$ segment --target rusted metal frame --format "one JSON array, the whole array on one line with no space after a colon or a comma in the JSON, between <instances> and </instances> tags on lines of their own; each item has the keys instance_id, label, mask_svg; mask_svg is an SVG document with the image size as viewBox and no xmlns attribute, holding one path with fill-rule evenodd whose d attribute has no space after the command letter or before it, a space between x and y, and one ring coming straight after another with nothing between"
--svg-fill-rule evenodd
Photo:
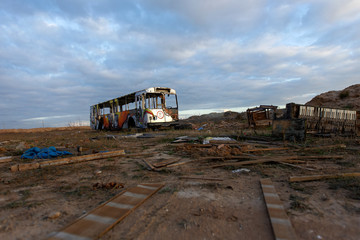
<instances>
[{"instance_id":1,"label":"rusted metal frame","mask_svg":"<svg viewBox=\"0 0 360 240\"><path fill-rule=\"evenodd\" d=\"M327 132L348 132L352 133L359 134L360 130L360 123L358 124L360 117L360 112L358 111L345 109L322 107L318 107L302 105L300 104L290 103L286 105L287 113L285 118L303 118L307 120L308 131L312 129L322 133ZM342 111L355 112L356 116L356 119L354 119L350 116L347 115L350 114ZM313 108L314 110L312 115L307 114L307 108ZM301 107L303 110L305 107L305 115L300 111Z\"/></svg>"}]
</instances>

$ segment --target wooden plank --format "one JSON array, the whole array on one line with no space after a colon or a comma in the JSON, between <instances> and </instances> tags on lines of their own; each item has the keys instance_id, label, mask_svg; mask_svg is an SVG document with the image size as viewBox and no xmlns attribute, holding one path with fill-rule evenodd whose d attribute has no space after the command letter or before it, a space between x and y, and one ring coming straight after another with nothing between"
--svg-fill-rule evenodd
<instances>
[{"instance_id":1,"label":"wooden plank","mask_svg":"<svg viewBox=\"0 0 360 240\"><path fill-rule=\"evenodd\" d=\"M4 157L0 157L0 163L5 163L13 161L12 160L12 156L6 156Z\"/></svg>"},{"instance_id":2,"label":"wooden plank","mask_svg":"<svg viewBox=\"0 0 360 240\"><path fill-rule=\"evenodd\" d=\"M184 144L184 146L194 147L203 148L210 148L214 146L215 145L209 144Z\"/></svg>"},{"instance_id":3,"label":"wooden plank","mask_svg":"<svg viewBox=\"0 0 360 240\"><path fill-rule=\"evenodd\" d=\"M290 156L286 158L291 159L343 159L344 157L345 156L339 155L321 155L319 156L313 155L309 156Z\"/></svg>"},{"instance_id":4,"label":"wooden plank","mask_svg":"<svg viewBox=\"0 0 360 240\"><path fill-rule=\"evenodd\" d=\"M168 160L157 163L153 163L152 165L157 168L159 168L167 166L171 164L173 164L179 161L180 160L176 159L174 160L168 161Z\"/></svg>"},{"instance_id":5,"label":"wooden plank","mask_svg":"<svg viewBox=\"0 0 360 240\"><path fill-rule=\"evenodd\" d=\"M111 157L115 157L126 154L124 150L121 150L117 151L108 152L93 154L80 156L65 158L57 159L34 163L29 163L14 165L10 167L11 171L22 171L32 169L42 168L50 166L56 166L60 165L76 163L95 160Z\"/></svg>"},{"instance_id":6,"label":"wooden plank","mask_svg":"<svg viewBox=\"0 0 360 240\"><path fill-rule=\"evenodd\" d=\"M209 178L190 176L182 176L178 178L182 179L186 179L199 180L203 180L218 181L223 181L223 179L215 178Z\"/></svg>"},{"instance_id":7,"label":"wooden plank","mask_svg":"<svg viewBox=\"0 0 360 240\"><path fill-rule=\"evenodd\" d=\"M311 181L318 180L335 178L346 177L360 177L360 172L355 172L351 173L347 173L333 174L319 175L301 176L293 176L289 178L289 181L292 182L296 182Z\"/></svg>"},{"instance_id":8,"label":"wooden plank","mask_svg":"<svg viewBox=\"0 0 360 240\"><path fill-rule=\"evenodd\" d=\"M232 159L230 160L243 159L248 159L246 160L251 159L255 157L246 155L242 155L238 156L240 155L234 156L234 155L232 156L218 156L202 157L198 159L201 160L228 160Z\"/></svg>"},{"instance_id":9,"label":"wooden plank","mask_svg":"<svg viewBox=\"0 0 360 240\"><path fill-rule=\"evenodd\" d=\"M304 161L299 160L295 160L279 159L273 159L269 158L267 159L263 159L253 160L237 162L229 163L225 163L217 165L211 166L214 168L226 166L239 166L246 165L257 164L269 162L280 162L297 163L304 163Z\"/></svg>"},{"instance_id":10,"label":"wooden plank","mask_svg":"<svg viewBox=\"0 0 360 240\"><path fill-rule=\"evenodd\" d=\"M261 179L260 181L265 201L267 208L267 210L271 223L275 239L290 240L296 240L297 237L290 221L286 213L282 202L279 197L271 180L269 179Z\"/></svg>"},{"instance_id":11,"label":"wooden plank","mask_svg":"<svg viewBox=\"0 0 360 240\"><path fill-rule=\"evenodd\" d=\"M195 159L193 160L192 160L184 162L177 163L168 165L167 167L173 167L186 164L196 161L197 161L199 160Z\"/></svg>"},{"instance_id":12,"label":"wooden plank","mask_svg":"<svg viewBox=\"0 0 360 240\"><path fill-rule=\"evenodd\" d=\"M278 163L289 166L302 169L311 171L315 171L317 169L307 168L305 167L292 164L283 162L278 162Z\"/></svg>"},{"instance_id":13,"label":"wooden plank","mask_svg":"<svg viewBox=\"0 0 360 240\"><path fill-rule=\"evenodd\" d=\"M57 232L52 233L48 239L55 240L60 239L64 240L81 239L83 240L98 239L137 208L145 201L158 191L165 185L162 184L141 184L122 192L96 208L69 225Z\"/></svg>"},{"instance_id":14,"label":"wooden plank","mask_svg":"<svg viewBox=\"0 0 360 240\"><path fill-rule=\"evenodd\" d=\"M128 158L142 156L143 157L148 156L152 156L155 154L151 153L142 153L138 154L126 154L122 156ZM136 149L138 149L137 147Z\"/></svg>"},{"instance_id":15,"label":"wooden plank","mask_svg":"<svg viewBox=\"0 0 360 240\"><path fill-rule=\"evenodd\" d=\"M256 152L271 151L280 151L287 150L290 148L283 147L281 148L263 148L247 149L242 151L247 152Z\"/></svg>"},{"instance_id":16,"label":"wooden plank","mask_svg":"<svg viewBox=\"0 0 360 240\"><path fill-rule=\"evenodd\" d=\"M149 171L150 170L156 171L155 167L149 162L147 160L143 159L143 161L147 167Z\"/></svg>"},{"instance_id":17,"label":"wooden plank","mask_svg":"<svg viewBox=\"0 0 360 240\"><path fill-rule=\"evenodd\" d=\"M338 144L334 145L330 145L320 146L307 148L299 149L299 151L317 150L325 149L330 148L346 148L346 145L344 144Z\"/></svg>"}]
</instances>

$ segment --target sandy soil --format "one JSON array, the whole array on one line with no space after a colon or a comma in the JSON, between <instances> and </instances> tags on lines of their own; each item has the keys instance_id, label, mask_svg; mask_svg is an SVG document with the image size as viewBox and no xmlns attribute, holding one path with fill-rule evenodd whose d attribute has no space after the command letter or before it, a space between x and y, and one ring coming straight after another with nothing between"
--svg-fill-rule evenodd
<instances>
[{"instance_id":1,"label":"sandy soil","mask_svg":"<svg viewBox=\"0 0 360 240\"><path fill-rule=\"evenodd\" d=\"M313 99L306 103L306 105L315 106L329 107L336 108L342 108L355 110L360 111L360 84L356 84L348 87L342 90L336 91L331 91L315 96Z\"/></svg>"},{"instance_id":2,"label":"sandy soil","mask_svg":"<svg viewBox=\"0 0 360 240\"><path fill-rule=\"evenodd\" d=\"M359 139L337 138L325 139L309 138L305 144L242 140L238 142L238 146L217 144L209 148L192 147L189 143L171 144L176 137L185 135L202 138L209 136L234 136L241 132L225 129L198 131L189 130L150 132L152 138L119 137L130 133L120 132L98 132L83 128L73 128L42 132L0 132L0 156L14 155L12 162L0 163L0 239L43 239L67 225L105 201L121 192L123 188L94 188L94 184L121 183L127 188L135 186L140 183L164 183L165 187L149 199L100 239L274 239L259 181L262 178L271 178L299 239L357 239L360 234L360 178L352 178L293 183L288 183L289 176L293 176L347 172L359 172ZM57 166L19 172L10 172L9 167L14 164L32 161L20 159L21 152L32 146L45 147L53 146L77 154L77 146L83 147L85 154L101 151L107 151L124 149L127 154L123 156L69 165ZM231 171L241 167L230 167L214 168L211 166L238 160L205 160L201 157L240 155L239 149L278 147L288 146L289 150L250 153L254 158L308 155L342 155L343 159L326 159L308 160L304 163L296 165L302 168L274 163L268 163L245 166L250 172L235 173ZM157 171L148 171L142 159L155 164L163 161L193 162L172 167L165 167ZM310 150L303 148L339 144L346 144L346 148L321 148ZM193 180L185 177L212 178L217 180ZM115 138L107 137L111 133Z\"/></svg>"}]
</instances>

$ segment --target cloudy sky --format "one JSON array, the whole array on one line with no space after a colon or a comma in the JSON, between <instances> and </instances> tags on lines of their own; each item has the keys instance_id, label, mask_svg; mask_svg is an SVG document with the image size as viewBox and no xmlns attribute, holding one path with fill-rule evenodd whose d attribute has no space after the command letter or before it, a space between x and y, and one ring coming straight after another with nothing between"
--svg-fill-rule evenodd
<instances>
[{"instance_id":1,"label":"cloudy sky","mask_svg":"<svg viewBox=\"0 0 360 240\"><path fill-rule=\"evenodd\" d=\"M180 112L183 116L227 109L235 110L263 104L284 105L289 102L304 103L320 93L332 90L340 90L350 85L359 83L360 61L360 0L279 0L275 1L257 0L248 1L230 0L183 0L179 1L159 0L0 0L0 128L19 128L65 126L72 122L88 122L90 105L153 86L171 87L177 90L180 106Z\"/></svg>"}]
</instances>

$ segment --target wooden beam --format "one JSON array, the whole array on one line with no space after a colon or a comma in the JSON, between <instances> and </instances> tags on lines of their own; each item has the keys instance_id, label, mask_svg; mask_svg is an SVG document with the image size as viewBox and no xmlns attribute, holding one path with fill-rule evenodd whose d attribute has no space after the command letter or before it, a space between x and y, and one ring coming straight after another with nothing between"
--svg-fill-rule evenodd
<instances>
[{"instance_id":1,"label":"wooden beam","mask_svg":"<svg viewBox=\"0 0 360 240\"><path fill-rule=\"evenodd\" d=\"M152 156L155 154L151 153L142 153L138 154L126 154L122 156L128 158L134 157L143 156Z\"/></svg>"},{"instance_id":2,"label":"wooden beam","mask_svg":"<svg viewBox=\"0 0 360 240\"><path fill-rule=\"evenodd\" d=\"M213 166L211 167L216 168L226 166L239 166L246 165L257 164L269 162L280 162L297 163L304 163L304 161L299 160L295 160L279 159L273 159L269 158L267 159L263 159L253 160L245 161L230 163L226 163L218 165Z\"/></svg>"},{"instance_id":3,"label":"wooden beam","mask_svg":"<svg viewBox=\"0 0 360 240\"><path fill-rule=\"evenodd\" d=\"M177 163L173 164L167 165L167 167L173 167L186 164L196 161L198 161L198 159L193 159L195 160L192 160L184 162Z\"/></svg>"},{"instance_id":4,"label":"wooden beam","mask_svg":"<svg viewBox=\"0 0 360 240\"><path fill-rule=\"evenodd\" d=\"M117 151L108 152L93 154L80 156L50 160L41 162L20 164L14 165L10 167L11 171L22 171L26 170L42 168L50 166L55 166L69 164L82 162L95 160L107 158L111 157L115 157L126 154L124 150L121 150Z\"/></svg>"},{"instance_id":5,"label":"wooden beam","mask_svg":"<svg viewBox=\"0 0 360 240\"><path fill-rule=\"evenodd\" d=\"M12 156L6 156L4 157L0 157L0 163L5 163L13 161L12 160Z\"/></svg>"},{"instance_id":6,"label":"wooden beam","mask_svg":"<svg viewBox=\"0 0 360 240\"><path fill-rule=\"evenodd\" d=\"M245 152L255 152L270 151L280 151L287 150L290 148L281 147L283 148L260 148L250 149L242 150Z\"/></svg>"},{"instance_id":7,"label":"wooden beam","mask_svg":"<svg viewBox=\"0 0 360 240\"><path fill-rule=\"evenodd\" d=\"M320 146L308 148L299 149L299 151L302 151L306 150L304 151L313 150L317 150L331 148L346 148L346 145L344 144L337 144L335 145L330 145Z\"/></svg>"},{"instance_id":8,"label":"wooden beam","mask_svg":"<svg viewBox=\"0 0 360 240\"><path fill-rule=\"evenodd\" d=\"M168 160L157 163L153 163L152 165L157 168L159 168L167 166L171 164L173 164L179 161L179 159L174 159L176 160L168 161Z\"/></svg>"},{"instance_id":9,"label":"wooden beam","mask_svg":"<svg viewBox=\"0 0 360 240\"><path fill-rule=\"evenodd\" d=\"M199 180L203 180L218 181L223 181L223 179L215 178L205 178L201 177L185 176L181 176L180 179L188 179Z\"/></svg>"},{"instance_id":10,"label":"wooden beam","mask_svg":"<svg viewBox=\"0 0 360 240\"><path fill-rule=\"evenodd\" d=\"M242 156L218 156L202 157L198 159L201 160L222 160L239 159L244 159L249 160L247 159L252 159L255 157L245 155L241 155Z\"/></svg>"},{"instance_id":11,"label":"wooden beam","mask_svg":"<svg viewBox=\"0 0 360 240\"><path fill-rule=\"evenodd\" d=\"M294 230L292 225L287 215L284 207L281 201L271 180L269 179L261 179L260 181L265 201L267 208L268 213L271 223L275 239L292 240L296 240L297 238Z\"/></svg>"},{"instance_id":12,"label":"wooden beam","mask_svg":"<svg viewBox=\"0 0 360 240\"><path fill-rule=\"evenodd\" d=\"M155 167L149 162L145 159L143 159L143 161L147 167L149 171L150 170L156 171Z\"/></svg>"},{"instance_id":13,"label":"wooden beam","mask_svg":"<svg viewBox=\"0 0 360 240\"><path fill-rule=\"evenodd\" d=\"M139 184L135 187L126 190L117 195L80 218L75 221L71 224L60 230L52 233L48 239L51 240L76 239L83 240L98 239L120 222L164 186L163 184L146 183L144 184Z\"/></svg>"},{"instance_id":14,"label":"wooden beam","mask_svg":"<svg viewBox=\"0 0 360 240\"><path fill-rule=\"evenodd\" d=\"M289 178L289 181L292 182L296 182L311 181L318 180L335 178L346 177L360 177L360 172L356 172L352 173L348 173L332 174L320 175L302 176L293 176Z\"/></svg>"},{"instance_id":15,"label":"wooden beam","mask_svg":"<svg viewBox=\"0 0 360 240\"><path fill-rule=\"evenodd\" d=\"M339 155L323 155L315 156L317 155L312 155L310 156L290 156L286 158L291 159L343 159L344 157L345 156Z\"/></svg>"},{"instance_id":16,"label":"wooden beam","mask_svg":"<svg viewBox=\"0 0 360 240\"><path fill-rule=\"evenodd\" d=\"M278 162L278 163L289 166L302 169L311 171L315 171L317 169L308 168L301 166L288 163L284 162Z\"/></svg>"}]
</instances>

